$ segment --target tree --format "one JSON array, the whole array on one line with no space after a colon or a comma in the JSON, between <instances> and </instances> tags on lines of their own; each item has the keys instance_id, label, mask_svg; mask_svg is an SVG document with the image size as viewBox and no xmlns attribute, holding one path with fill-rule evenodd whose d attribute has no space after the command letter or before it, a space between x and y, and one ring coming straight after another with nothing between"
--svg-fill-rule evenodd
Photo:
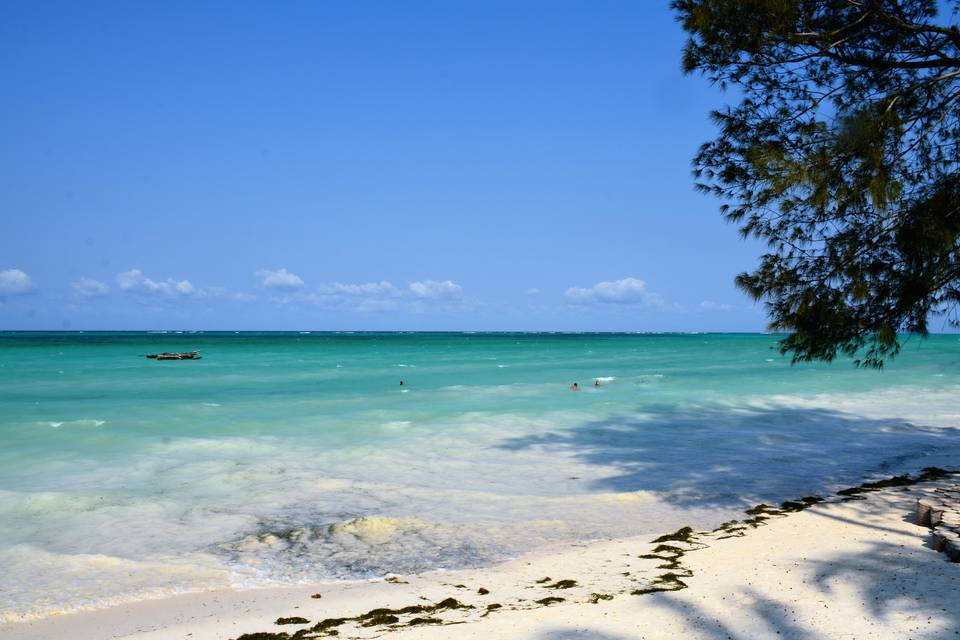
<instances>
[{"instance_id":1,"label":"tree","mask_svg":"<svg viewBox=\"0 0 960 640\"><path fill-rule=\"evenodd\" d=\"M765 239L768 250L754 271L737 276L736 285L766 304L772 329L789 333L779 347L795 361L832 360L839 354L854 356L859 366L880 367L899 352L903 333L927 336L931 316L956 325L960 288L960 85L960 31L937 12L936 0L673 0L672 5L689 36L682 63L687 73L699 72L717 85L739 91L740 103L711 113L721 135L702 146L693 161L699 189L721 197L724 216L739 225L742 236Z\"/></svg>"}]
</instances>

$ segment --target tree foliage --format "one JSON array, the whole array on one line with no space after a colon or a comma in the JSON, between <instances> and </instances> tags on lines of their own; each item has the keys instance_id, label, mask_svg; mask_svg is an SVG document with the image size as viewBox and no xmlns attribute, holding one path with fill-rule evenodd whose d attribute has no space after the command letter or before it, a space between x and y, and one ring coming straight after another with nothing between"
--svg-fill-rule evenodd
<instances>
[{"instance_id":1,"label":"tree foliage","mask_svg":"<svg viewBox=\"0 0 960 640\"><path fill-rule=\"evenodd\" d=\"M721 197L724 216L739 225L742 235L765 239L769 248L754 271L737 276L737 285L767 305L771 329L789 332L780 347L796 361L833 360L839 353L855 356L859 365L878 367L898 353L903 333L927 335L929 318L940 316L954 325L960 293L960 83L960 31L951 24L957 13L956 0L947 15L939 15L935 0L675 0L671 3L689 36L682 59L686 72L699 72L721 87L731 87L741 98L739 104L712 112L720 136L702 146L693 161L699 189Z\"/></svg>"}]
</instances>

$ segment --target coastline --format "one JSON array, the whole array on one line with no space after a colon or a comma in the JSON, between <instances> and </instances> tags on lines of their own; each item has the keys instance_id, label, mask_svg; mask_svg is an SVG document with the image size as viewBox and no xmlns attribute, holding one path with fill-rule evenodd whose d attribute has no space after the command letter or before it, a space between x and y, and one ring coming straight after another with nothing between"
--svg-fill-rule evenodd
<instances>
[{"instance_id":1,"label":"coastline","mask_svg":"<svg viewBox=\"0 0 960 640\"><path fill-rule=\"evenodd\" d=\"M402 638L582 638L757 637L949 637L960 624L960 615L952 605L960 580L960 567L932 549L929 531L912 523L916 476L906 481L867 483L822 500L811 498L785 502L779 508L760 505L746 511L745 518L708 532L680 531L658 537L642 536L587 543L537 552L491 568L432 572L389 580L346 582L237 591L223 590L190 594L0 626L3 639L110 638L227 640L251 634L249 640L325 637L335 630L341 638L397 637ZM918 489L957 483L959 475L935 477L929 473ZM276 625L278 619L299 617L311 622Z\"/></svg>"}]
</instances>

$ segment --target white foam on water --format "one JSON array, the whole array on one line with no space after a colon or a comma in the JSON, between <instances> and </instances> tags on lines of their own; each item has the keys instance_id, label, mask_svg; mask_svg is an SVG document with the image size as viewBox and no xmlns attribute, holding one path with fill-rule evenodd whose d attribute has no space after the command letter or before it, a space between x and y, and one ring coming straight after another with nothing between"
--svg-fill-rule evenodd
<instances>
[{"instance_id":1,"label":"white foam on water","mask_svg":"<svg viewBox=\"0 0 960 640\"><path fill-rule=\"evenodd\" d=\"M93 419L78 419L80 420L64 421L51 421L43 423L52 428L71 427L100 427L107 423L105 420Z\"/></svg>"}]
</instances>

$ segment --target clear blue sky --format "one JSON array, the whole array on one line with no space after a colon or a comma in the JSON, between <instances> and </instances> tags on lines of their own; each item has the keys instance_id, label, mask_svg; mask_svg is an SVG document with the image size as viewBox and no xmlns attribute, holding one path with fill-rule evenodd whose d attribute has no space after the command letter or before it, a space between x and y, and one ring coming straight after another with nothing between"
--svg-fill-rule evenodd
<instances>
[{"instance_id":1,"label":"clear blue sky","mask_svg":"<svg viewBox=\"0 0 960 640\"><path fill-rule=\"evenodd\" d=\"M733 287L734 275L753 266L762 248L739 237L717 212L719 202L694 192L689 162L699 144L715 135L706 114L731 97L679 70L683 36L666 3L626 1L561 2L7 2L0 5L0 328L75 329L758 330L765 326L762 311Z\"/></svg>"}]
</instances>

